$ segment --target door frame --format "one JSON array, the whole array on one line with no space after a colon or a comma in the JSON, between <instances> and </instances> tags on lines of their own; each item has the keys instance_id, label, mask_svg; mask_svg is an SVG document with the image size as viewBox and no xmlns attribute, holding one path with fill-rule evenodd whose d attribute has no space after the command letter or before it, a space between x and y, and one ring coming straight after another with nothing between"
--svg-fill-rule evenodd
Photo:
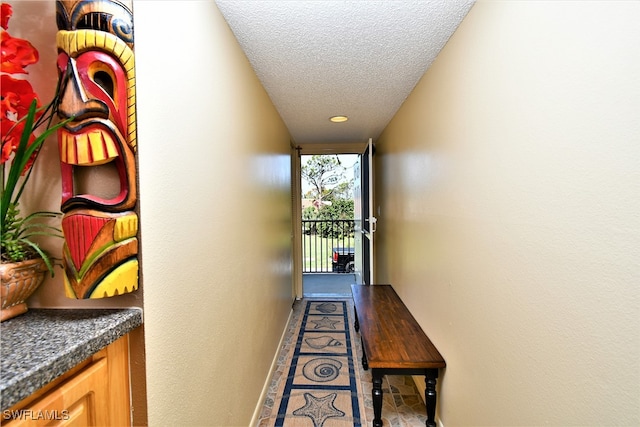
<instances>
[{"instance_id":1,"label":"door frame","mask_svg":"<svg viewBox=\"0 0 640 427\"><path fill-rule=\"evenodd\" d=\"M368 140L363 142L345 143L321 143L299 144L292 143L291 155L292 157L292 198L292 268L292 292L295 299L303 299L302 260L302 225L301 202L302 197L301 192L301 155L325 155L356 154L361 155L366 147Z\"/></svg>"}]
</instances>

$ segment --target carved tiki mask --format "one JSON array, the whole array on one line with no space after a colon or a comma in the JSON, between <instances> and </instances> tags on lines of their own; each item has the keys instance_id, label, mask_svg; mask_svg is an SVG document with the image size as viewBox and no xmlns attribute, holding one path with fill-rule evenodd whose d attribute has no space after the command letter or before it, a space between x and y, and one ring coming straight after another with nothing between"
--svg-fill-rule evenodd
<instances>
[{"instance_id":1,"label":"carved tiki mask","mask_svg":"<svg viewBox=\"0 0 640 427\"><path fill-rule=\"evenodd\" d=\"M137 199L135 81L133 42L133 20L131 2L99 0L57 1L57 39L60 94L58 113L61 119L74 118L57 132L61 160L63 229L65 241L63 253L65 291L68 297L81 299L108 297L130 292L138 288L138 217L135 211Z\"/></svg>"}]
</instances>

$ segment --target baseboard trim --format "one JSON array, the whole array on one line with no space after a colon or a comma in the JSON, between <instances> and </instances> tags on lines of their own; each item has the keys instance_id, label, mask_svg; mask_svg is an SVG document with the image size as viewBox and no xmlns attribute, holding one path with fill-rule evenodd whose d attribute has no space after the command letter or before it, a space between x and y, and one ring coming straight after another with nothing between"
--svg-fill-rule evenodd
<instances>
[{"instance_id":1,"label":"baseboard trim","mask_svg":"<svg viewBox=\"0 0 640 427\"><path fill-rule=\"evenodd\" d=\"M267 394L273 378L273 375L277 367L279 356L292 319L293 313L293 308L289 314L288 319L283 330L279 343L265 382L250 423L250 426L257 427Z\"/></svg>"}]
</instances>

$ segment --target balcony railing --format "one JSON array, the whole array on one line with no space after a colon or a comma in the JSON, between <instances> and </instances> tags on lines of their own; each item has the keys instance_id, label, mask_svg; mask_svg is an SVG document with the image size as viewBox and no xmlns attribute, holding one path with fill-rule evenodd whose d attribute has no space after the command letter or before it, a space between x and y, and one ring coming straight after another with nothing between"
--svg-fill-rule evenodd
<instances>
[{"instance_id":1,"label":"balcony railing","mask_svg":"<svg viewBox=\"0 0 640 427\"><path fill-rule=\"evenodd\" d=\"M302 220L302 241L303 273L339 272L344 270L334 268L332 260L334 248L354 248L354 220Z\"/></svg>"}]
</instances>

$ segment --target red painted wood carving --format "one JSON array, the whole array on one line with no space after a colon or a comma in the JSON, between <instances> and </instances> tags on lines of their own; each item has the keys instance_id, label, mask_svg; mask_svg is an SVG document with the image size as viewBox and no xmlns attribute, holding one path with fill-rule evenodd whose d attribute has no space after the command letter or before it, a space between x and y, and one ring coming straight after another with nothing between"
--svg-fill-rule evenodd
<instances>
[{"instance_id":1,"label":"red painted wood carving","mask_svg":"<svg viewBox=\"0 0 640 427\"><path fill-rule=\"evenodd\" d=\"M65 239L63 254L66 295L73 298L103 298L130 292L137 290L139 281L137 191L135 78L133 43L133 17L131 1L89 0L56 1L58 31L57 36L59 81L61 94L58 109L61 119L74 118L57 132L61 163L63 228Z\"/></svg>"}]
</instances>

